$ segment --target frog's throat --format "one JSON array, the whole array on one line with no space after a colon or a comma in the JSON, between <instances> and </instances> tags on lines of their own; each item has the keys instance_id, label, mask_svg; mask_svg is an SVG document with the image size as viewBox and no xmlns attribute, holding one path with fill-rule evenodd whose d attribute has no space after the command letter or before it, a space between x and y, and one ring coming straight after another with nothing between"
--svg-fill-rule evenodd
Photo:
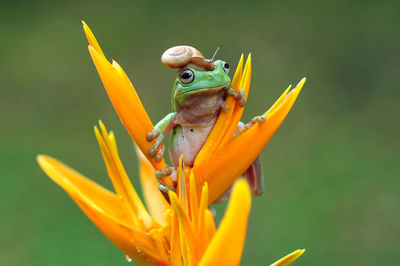
<instances>
[{"instance_id":1,"label":"frog's throat","mask_svg":"<svg viewBox=\"0 0 400 266\"><path fill-rule=\"evenodd\" d=\"M182 95L188 96L192 94L210 94L218 92L222 90L223 89L228 89L229 85L230 87L231 82L228 82L223 85L212 87L200 88L188 91L185 91L177 94L177 96L184 96Z\"/></svg>"}]
</instances>

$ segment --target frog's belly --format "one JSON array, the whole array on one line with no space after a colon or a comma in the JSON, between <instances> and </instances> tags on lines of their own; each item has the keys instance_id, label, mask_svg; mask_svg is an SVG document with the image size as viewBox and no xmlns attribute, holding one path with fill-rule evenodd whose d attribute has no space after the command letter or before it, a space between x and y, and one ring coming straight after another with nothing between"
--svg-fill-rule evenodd
<instances>
[{"instance_id":1,"label":"frog's belly","mask_svg":"<svg viewBox=\"0 0 400 266\"><path fill-rule=\"evenodd\" d=\"M174 131L175 135L172 136L172 139L170 151L170 156L173 166L176 167L179 165L179 159L182 154L186 166L193 166L194 161L197 155L204 144L207 138L213 127L214 122L210 126L192 127L185 127L177 126Z\"/></svg>"}]
</instances>

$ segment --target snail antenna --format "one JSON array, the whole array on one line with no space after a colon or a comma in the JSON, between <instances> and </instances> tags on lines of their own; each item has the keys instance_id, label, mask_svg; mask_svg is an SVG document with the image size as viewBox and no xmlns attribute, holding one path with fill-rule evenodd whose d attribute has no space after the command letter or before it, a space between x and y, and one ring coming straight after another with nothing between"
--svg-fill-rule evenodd
<instances>
[{"instance_id":1,"label":"snail antenna","mask_svg":"<svg viewBox=\"0 0 400 266\"><path fill-rule=\"evenodd\" d=\"M217 47L216 50L213 55L211 59L210 58L210 62L213 62L215 58L215 57L218 52L220 48L221 47Z\"/></svg>"}]
</instances>

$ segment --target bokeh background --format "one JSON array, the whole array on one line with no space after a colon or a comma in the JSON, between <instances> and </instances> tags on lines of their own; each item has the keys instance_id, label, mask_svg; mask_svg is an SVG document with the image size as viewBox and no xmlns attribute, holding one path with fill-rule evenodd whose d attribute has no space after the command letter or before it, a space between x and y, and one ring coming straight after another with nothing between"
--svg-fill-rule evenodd
<instances>
[{"instance_id":1,"label":"bokeh background","mask_svg":"<svg viewBox=\"0 0 400 266\"><path fill-rule=\"evenodd\" d=\"M126 265L125 256L97 230L67 195L40 170L36 162L36 154L47 154L59 159L106 187L111 188L93 132L93 127L100 118L116 134L122 159L133 182L139 189L136 159L130 137L124 129L110 103L90 58L80 20L84 19L92 29L109 59L113 58L122 65L136 88L153 122L158 122L170 109L170 93L176 71L165 68L160 61L161 52L174 45L187 44L197 47L207 56L211 56L217 46L222 47L218 57L228 61L234 69L241 53L253 52L253 76L250 94L243 120L247 121L268 108L290 83L296 84L304 75L309 79L288 117L262 154L266 188L265 194L253 201L242 265L266 265L300 247L308 250L295 265L400 265L400 185L399 148L400 6L398 1L181 1L44 1L2 2L0 13L0 259L2 265ZM225 204L217 205L218 219L223 215Z\"/></svg>"}]
</instances>

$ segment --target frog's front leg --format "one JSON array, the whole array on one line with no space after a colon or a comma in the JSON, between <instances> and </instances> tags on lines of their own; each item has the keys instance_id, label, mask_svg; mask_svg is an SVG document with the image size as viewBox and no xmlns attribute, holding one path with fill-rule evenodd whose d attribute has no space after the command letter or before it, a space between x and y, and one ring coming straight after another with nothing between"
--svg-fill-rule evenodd
<instances>
[{"instance_id":1,"label":"frog's front leg","mask_svg":"<svg viewBox=\"0 0 400 266\"><path fill-rule=\"evenodd\" d=\"M165 151L165 147L163 143L164 137L168 134L170 130L176 126L176 112L172 112L165 117L155 125L154 130L153 130L147 134L147 140L150 141L154 140L156 137L156 140L152 146L149 150L148 153L151 158L156 157L156 161L161 161L163 157ZM164 176L168 175L169 171L165 171ZM162 147L159 149L160 145Z\"/></svg>"},{"instance_id":2,"label":"frog's front leg","mask_svg":"<svg viewBox=\"0 0 400 266\"><path fill-rule=\"evenodd\" d=\"M156 137L156 140L152 146L149 150L148 153L151 158L156 157L156 161L161 161L163 157L165 151L165 147L163 143L164 138L168 134L170 130L176 126L176 112L172 112L165 117L155 125L154 130L153 130L147 134L147 140L150 141L154 140ZM159 179L163 177L168 176L172 174L173 170L169 165L166 168L156 171L156 178ZM174 190L174 187L166 186L160 183L159 184L159 189L165 192L169 190ZM161 148L158 150L159 146Z\"/></svg>"},{"instance_id":3,"label":"frog's front leg","mask_svg":"<svg viewBox=\"0 0 400 266\"><path fill-rule=\"evenodd\" d=\"M237 100L239 104L240 107L244 107L246 99L246 97L244 91L241 89L239 89L239 91L234 90L234 89L230 87L227 89L227 93L230 97L231 96Z\"/></svg>"}]
</instances>

